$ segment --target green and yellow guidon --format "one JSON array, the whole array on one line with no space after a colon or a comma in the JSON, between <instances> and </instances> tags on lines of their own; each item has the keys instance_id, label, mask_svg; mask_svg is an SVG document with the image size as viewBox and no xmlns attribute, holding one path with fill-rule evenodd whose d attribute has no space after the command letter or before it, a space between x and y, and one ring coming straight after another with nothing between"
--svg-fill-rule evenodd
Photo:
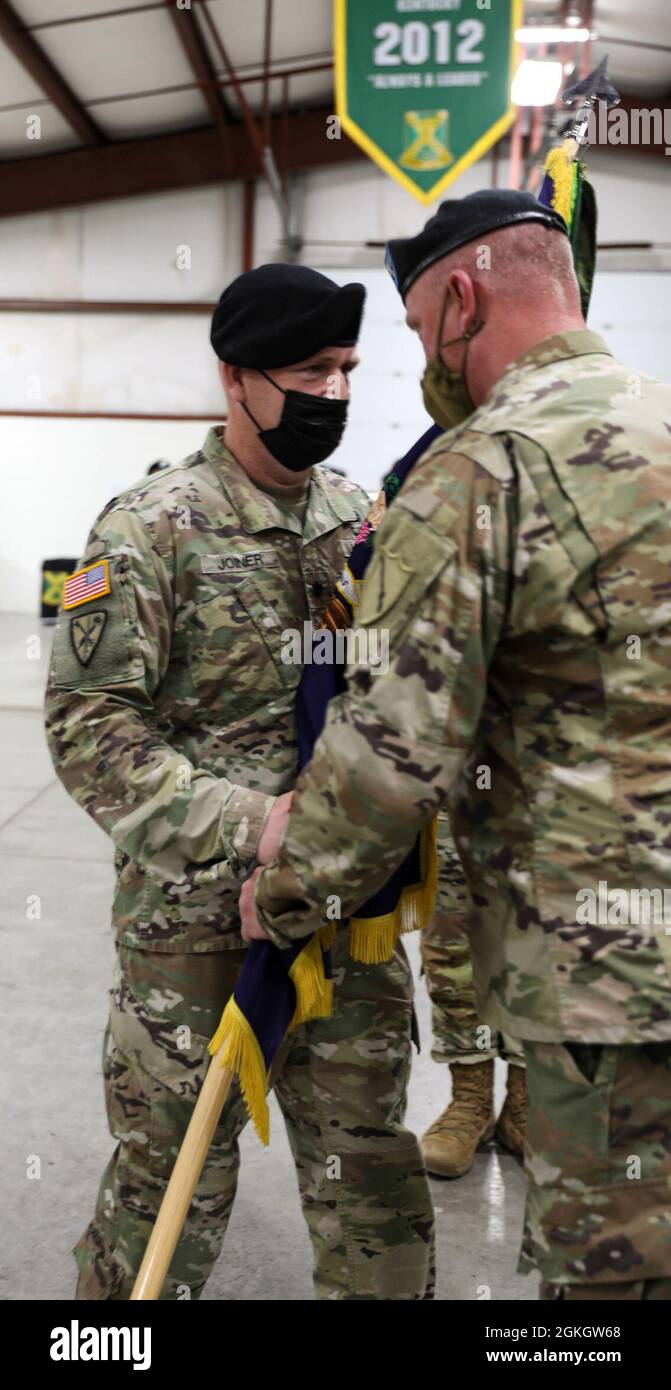
<instances>
[{"instance_id":1,"label":"green and yellow guidon","mask_svg":"<svg viewBox=\"0 0 671 1390\"><path fill-rule=\"evenodd\" d=\"M56 609L62 604L65 582L67 577L66 571L52 571L44 570L43 578L42 603Z\"/></svg>"},{"instance_id":2,"label":"green and yellow guidon","mask_svg":"<svg viewBox=\"0 0 671 1390\"><path fill-rule=\"evenodd\" d=\"M499 140L516 117L510 94L515 58L515 32L522 20L522 0L497 0L487 9L476 0L446 0L444 7L399 0L334 0L334 32L336 109L342 128L368 156L426 206Z\"/></svg>"}]
</instances>

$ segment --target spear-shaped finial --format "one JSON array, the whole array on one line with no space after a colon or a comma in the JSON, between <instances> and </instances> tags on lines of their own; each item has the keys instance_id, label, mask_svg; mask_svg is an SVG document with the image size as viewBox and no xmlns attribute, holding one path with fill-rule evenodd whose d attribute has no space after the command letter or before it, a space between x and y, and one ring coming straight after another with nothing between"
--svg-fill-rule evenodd
<instances>
[{"instance_id":1,"label":"spear-shaped finial","mask_svg":"<svg viewBox=\"0 0 671 1390\"><path fill-rule=\"evenodd\" d=\"M579 103L574 119L566 134L567 139L575 141L578 146L586 143L589 118L597 101L603 101L609 107L619 104L621 97L608 78L608 55L606 55L596 68L584 79L566 89L562 94L562 101L569 106Z\"/></svg>"},{"instance_id":2,"label":"spear-shaped finial","mask_svg":"<svg viewBox=\"0 0 671 1390\"><path fill-rule=\"evenodd\" d=\"M571 105L581 96L593 103L597 99L606 101L609 106L618 104L620 100L619 94L608 78L608 68L609 54L605 56L597 67L583 80L565 90L562 94L562 99L565 104Z\"/></svg>"}]
</instances>

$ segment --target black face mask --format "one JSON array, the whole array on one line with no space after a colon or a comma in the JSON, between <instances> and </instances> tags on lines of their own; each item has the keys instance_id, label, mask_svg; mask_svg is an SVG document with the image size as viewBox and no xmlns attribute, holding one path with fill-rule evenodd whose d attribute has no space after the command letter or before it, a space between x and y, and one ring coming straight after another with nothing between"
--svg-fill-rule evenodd
<instances>
[{"instance_id":1,"label":"black face mask","mask_svg":"<svg viewBox=\"0 0 671 1390\"><path fill-rule=\"evenodd\" d=\"M283 393L285 399L280 423L273 429L262 430L244 402L243 407L257 429L259 437L267 449L283 466L292 471L303 471L321 462L333 453L341 441L347 419L348 401L331 399L292 390L284 391L263 369L259 369L264 377Z\"/></svg>"}]
</instances>

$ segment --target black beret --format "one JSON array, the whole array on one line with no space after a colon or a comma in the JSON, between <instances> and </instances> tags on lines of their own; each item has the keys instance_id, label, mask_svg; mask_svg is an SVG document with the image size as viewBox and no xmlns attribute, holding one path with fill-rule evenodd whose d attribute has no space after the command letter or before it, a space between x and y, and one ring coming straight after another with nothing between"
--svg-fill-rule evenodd
<instances>
[{"instance_id":1,"label":"black beret","mask_svg":"<svg viewBox=\"0 0 671 1390\"><path fill-rule=\"evenodd\" d=\"M302 361L328 345L351 347L358 339L366 291L363 285L353 282L342 287L310 267L274 262L239 275L222 294L212 319L211 342L218 357L226 362L243 367L258 368L283 367Z\"/></svg>"},{"instance_id":2,"label":"black beret","mask_svg":"<svg viewBox=\"0 0 671 1390\"><path fill-rule=\"evenodd\" d=\"M403 299L416 279L433 264L459 247L500 228L517 223L538 222L569 235L564 220L558 213L542 204L530 192L505 189L486 189L461 198L444 201L420 233L414 237L392 240L387 244L385 263Z\"/></svg>"}]
</instances>

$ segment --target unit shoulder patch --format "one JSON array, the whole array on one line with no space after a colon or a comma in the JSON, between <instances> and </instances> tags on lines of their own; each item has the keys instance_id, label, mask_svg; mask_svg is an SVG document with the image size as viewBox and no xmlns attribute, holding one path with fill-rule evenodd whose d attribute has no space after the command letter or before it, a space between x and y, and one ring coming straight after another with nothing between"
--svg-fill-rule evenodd
<instances>
[{"instance_id":1,"label":"unit shoulder patch","mask_svg":"<svg viewBox=\"0 0 671 1390\"><path fill-rule=\"evenodd\" d=\"M70 638L75 655L82 666L88 666L102 636L107 619L107 611L97 610L80 616L73 617L70 621Z\"/></svg>"}]
</instances>

